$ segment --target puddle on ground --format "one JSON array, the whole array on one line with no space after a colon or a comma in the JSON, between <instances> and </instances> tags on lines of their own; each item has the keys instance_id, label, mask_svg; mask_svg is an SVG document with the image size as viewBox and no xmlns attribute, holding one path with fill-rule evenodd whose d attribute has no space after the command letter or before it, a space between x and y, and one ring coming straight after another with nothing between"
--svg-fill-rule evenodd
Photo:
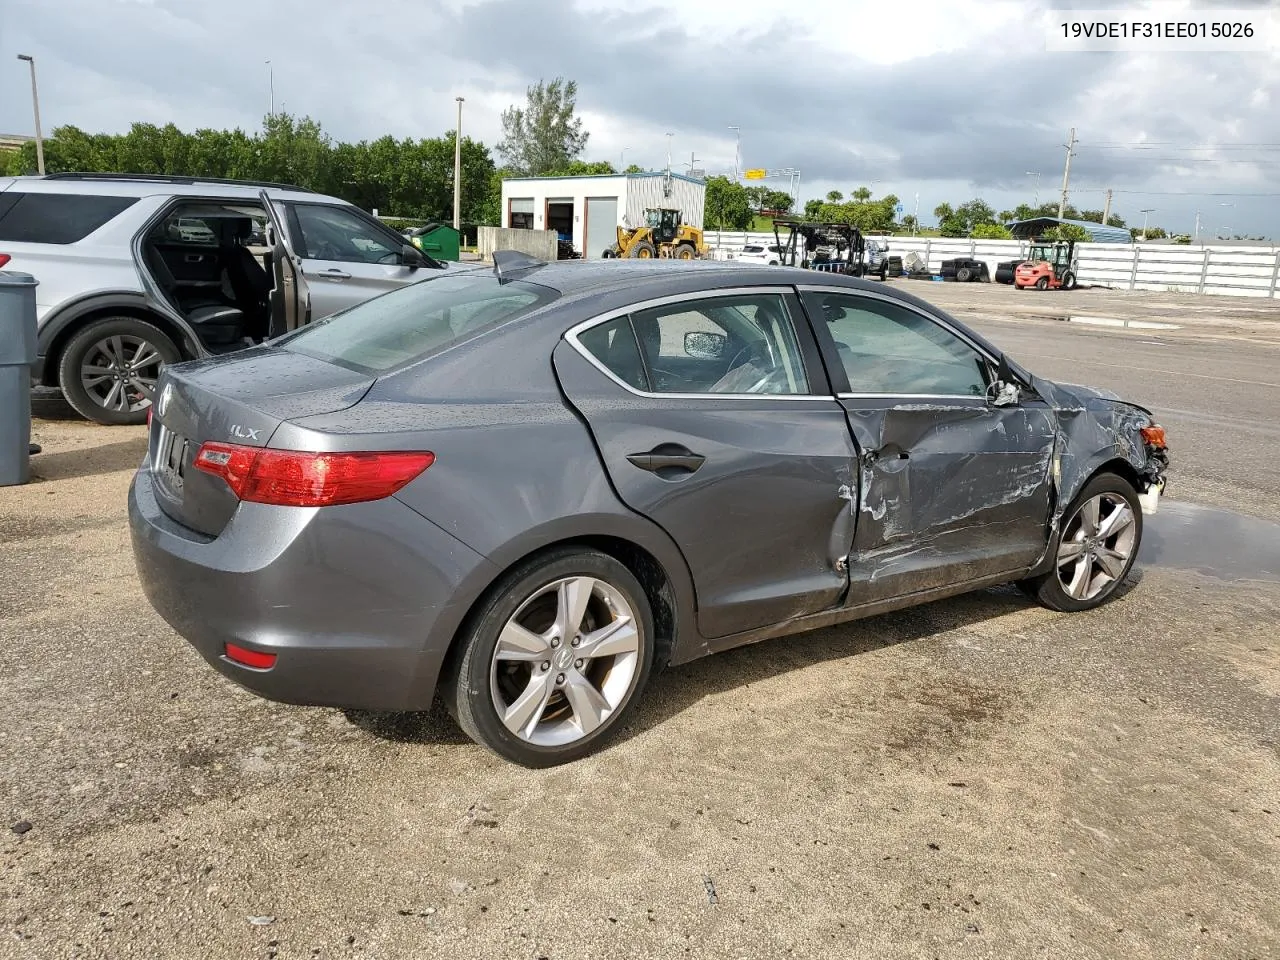
<instances>
[{"instance_id":1,"label":"puddle on ground","mask_svg":"<svg viewBox=\"0 0 1280 960\"><path fill-rule=\"evenodd\" d=\"M1139 563L1150 566L1189 570L1224 581L1245 580L1280 583L1280 525L1229 511L1168 500L1161 502L1156 515L1145 519Z\"/></svg>"},{"instance_id":2,"label":"puddle on ground","mask_svg":"<svg viewBox=\"0 0 1280 960\"><path fill-rule=\"evenodd\" d=\"M1133 329L1172 330L1179 329L1181 325L1157 321L1095 316L1063 316L1051 318L1060 321L1102 326L1121 327Z\"/></svg>"}]
</instances>

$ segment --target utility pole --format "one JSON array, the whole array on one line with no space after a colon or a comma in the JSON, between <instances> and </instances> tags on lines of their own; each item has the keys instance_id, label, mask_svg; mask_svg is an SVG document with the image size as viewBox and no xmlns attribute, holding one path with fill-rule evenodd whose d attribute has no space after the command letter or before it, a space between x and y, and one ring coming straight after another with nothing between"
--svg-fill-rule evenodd
<instances>
[{"instance_id":1,"label":"utility pole","mask_svg":"<svg viewBox=\"0 0 1280 960\"><path fill-rule=\"evenodd\" d=\"M1064 172L1061 197L1058 216L1060 220L1065 217L1065 209L1067 202L1069 187L1069 180L1071 160L1073 153L1073 149L1076 142L1075 128L1070 128L1069 144L1062 145L1067 149Z\"/></svg>"},{"instance_id":2,"label":"utility pole","mask_svg":"<svg viewBox=\"0 0 1280 960\"><path fill-rule=\"evenodd\" d=\"M269 69L269 116L274 117L274 85L272 61L268 59L265 62Z\"/></svg>"},{"instance_id":3,"label":"utility pole","mask_svg":"<svg viewBox=\"0 0 1280 960\"><path fill-rule=\"evenodd\" d=\"M1144 242L1147 238L1148 216L1150 212L1153 212L1155 208L1145 208L1139 211L1144 213L1144 220L1142 232L1142 238Z\"/></svg>"},{"instance_id":4,"label":"utility pole","mask_svg":"<svg viewBox=\"0 0 1280 960\"><path fill-rule=\"evenodd\" d=\"M1106 199L1104 207L1103 218L1102 223L1104 226L1108 225L1112 200L1113 190L1108 188L1106 192Z\"/></svg>"},{"instance_id":5,"label":"utility pole","mask_svg":"<svg viewBox=\"0 0 1280 960\"><path fill-rule=\"evenodd\" d=\"M24 54L18 54L17 58L28 63L30 70L33 104L36 149L37 153L37 170L40 175L45 175L45 170L43 147L43 142L40 119L38 93L35 64L33 56Z\"/></svg>"},{"instance_id":6,"label":"utility pole","mask_svg":"<svg viewBox=\"0 0 1280 960\"><path fill-rule=\"evenodd\" d=\"M1201 212L1197 209L1195 217L1194 236L1194 241L1198 243L1200 227Z\"/></svg>"},{"instance_id":7,"label":"utility pole","mask_svg":"<svg viewBox=\"0 0 1280 960\"><path fill-rule=\"evenodd\" d=\"M691 152L691 159L688 166L689 166L690 176L696 167L696 156L695 152Z\"/></svg>"},{"instance_id":8,"label":"utility pole","mask_svg":"<svg viewBox=\"0 0 1280 960\"><path fill-rule=\"evenodd\" d=\"M666 170L669 175L671 168L671 139L673 134L669 132L665 134L667 141L667 155Z\"/></svg>"},{"instance_id":9,"label":"utility pole","mask_svg":"<svg viewBox=\"0 0 1280 960\"><path fill-rule=\"evenodd\" d=\"M735 153L734 176L735 183L740 181L740 126L729 126L728 129L735 131Z\"/></svg>"},{"instance_id":10,"label":"utility pole","mask_svg":"<svg viewBox=\"0 0 1280 960\"><path fill-rule=\"evenodd\" d=\"M460 232L461 167L461 143L462 137L461 130L463 97L459 96L455 98L457 102L457 125L455 133L454 195L453 214L453 226L455 230Z\"/></svg>"},{"instance_id":11,"label":"utility pole","mask_svg":"<svg viewBox=\"0 0 1280 960\"><path fill-rule=\"evenodd\" d=\"M620 160L619 173L623 172L626 168L625 159L625 155L630 146L622 148L620 156Z\"/></svg>"},{"instance_id":12,"label":"utility pole","mask_svg":"<svg viewBox=\"0 0 1280 960\"><path fill-rule=\"evenodd\" d=\"M1038 214L1039 208L1039 199L1040 173L1035 171L1026 171L1025 175L1035 177L1034 199L1033 204L1036 211Z\"/></svg>"}]
</instances>

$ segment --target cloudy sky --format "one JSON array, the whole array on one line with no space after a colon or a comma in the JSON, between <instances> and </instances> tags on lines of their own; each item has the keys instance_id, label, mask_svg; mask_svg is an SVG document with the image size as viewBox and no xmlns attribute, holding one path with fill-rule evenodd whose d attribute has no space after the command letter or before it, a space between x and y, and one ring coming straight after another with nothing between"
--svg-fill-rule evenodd
<instances>
[{"instance_id":1,"label":"cloudy sky","mask_svg":"<svg viewBox=\"0 0 1280 960\"><path fill-rule=\"evenodd\" d=\"M982 197L999 210L1025 200L1055 198L1060 189L1068 127L1078 130L1070 199L1079 207L1101 209L1105 188L1114 187L1113 211L1139 225L1148 207L1151 223L1190 233L1199 210L1202 236L1225 230L1280 236L1280 36L1266 53L1046 53L1045 35L1054 8L1147 8L1167 19L1183 8L1276 9L1268 0L1052 0L808 0L802 4L757 0L389 0L358 3L324 0L0 0L0 133L29 133L32 128L27 69L17 52L37 57L44 129L70 123L91 131L123 131L133 121L255 129L269 106L267 59L272 63L276 109L314 116L335 139L438 135L454 126L455 96L466 97L463 132L496 144L501 114L535 80L562 75L579 83L579 107L591 135L586 157L661 167L670 141L674 164L731 173L738 125L743 167L800 168L802 198L862 184L899 195L909 214L917 201L925 223L936 203Z\"/></svg>"}]
</instances>

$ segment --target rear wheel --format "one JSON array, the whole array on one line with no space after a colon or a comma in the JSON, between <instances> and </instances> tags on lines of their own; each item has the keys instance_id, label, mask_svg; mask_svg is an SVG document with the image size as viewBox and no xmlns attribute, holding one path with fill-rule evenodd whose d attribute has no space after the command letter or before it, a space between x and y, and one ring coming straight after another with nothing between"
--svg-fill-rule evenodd
<instances>
[{"instance_id":1,"label":"rear wheel","mask_svg":"<svg viewBox=\"0 0 1280 960\"><path fill-rule=\"evenodd\" d=\"M655 258L657 254L656 249L653 244L646 241L641 241L632 245L628 252L628 258L650 259Z\"/></svg>"},{"instance_id":2,"label":"rear wheel","mask_svg":"<svg viewBox=\"0 0 1280 960\"><path fill-rule=\"evenodd\" d=\"M682 243L675 247L674 258L682 260L692 260L696 258L696 249L692 244Z\"/></svg>"},{"instance_id":3,"label":"rear wheel","mask_svg":"<svg viewBox=\"0 0 1280 960\"><path fill-rule=\"evenodd\" d=\"M1076 279L1074 273L1069 270L1062 275L1061 289L1066 290L1073 290L1076 286Z\"/></svg>"},{"instance_id":4,"label":"rear wheel","mask_svg":"<svg viewBox=\"0 0 1280 960\"><path fill-rule=\"evenodd\" d=\"M58 371L59 385L66 400L82 416L105 425L143 424L163 365L180 360L179 350L167 334L152 324L132 317L114 317L93 322L74 336L63 351Z\"/></svg>"},{"instance_id":5,"label":"rear wheel","mask_svg":"<svg viewBox=\"0 0 1280 960\"><path fill-rule=\"evenodd\" d=\"M956 278L957 282L966 282L970 280L972 274L968 267L960 267L956 273Z\"/></svg>"},{"instance_id":6,"label":"rear wheel","mask_svg":"<svg viewBox=\"0 0 1280 960\"><path fill-rule=\"evenodd\" d=\"M1048 277L1042 276L1036 280L1035 285L1036 289L1042 291L1047 290L1049 286L1049 281Z\"/></svg>"},{"instance_id":7,"label":"rear wheel","mask_svg":"<svg viewBox=\"0 0 1280 960\"><path fill-rule=\"evenodd\" d=\"M610 736L647 683L653 657L653 619L647 598L633 574L614 558L596 551L568 548L536 558L514 569L498 584L460 641L463 645L445 701L463 730L473 739L507 759L528 767L547 767L571 761L594 751Z\"/></svg>"},{"instance_id":8,"label":"rear wheel","mask_svg":"<svg viewBox=\"0 0 1280 960\"><path fill-rule=\"evenodd\" d=\"M1020 582L1019 586L1045 606L1058 611L1075 612L1091 609L1107 601L1130 571L1139 551L1143 527L1143 518L1136 492L1130 483L1115 474L1103 473L1092 479L1084 488L1064 515L1052 570L1045 575Z\"/></svg>"}]
</instances>

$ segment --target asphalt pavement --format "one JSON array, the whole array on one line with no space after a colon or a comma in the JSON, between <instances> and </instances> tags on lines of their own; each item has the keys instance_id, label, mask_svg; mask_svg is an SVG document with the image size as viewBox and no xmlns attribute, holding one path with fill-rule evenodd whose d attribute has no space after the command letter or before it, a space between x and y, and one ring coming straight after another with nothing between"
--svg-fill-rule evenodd
<instances>
[{"instance_id":1,"label":"asphalt pavement","mask_svg":"<svg viewBox=\"0 0 1280 960\"><path fill-rule=\"evenodd\" d=\"M1280 956L1280 496L1274 447L1280 428L1280 305L1094 292L1049 294L900 281L953 310L1044 376L1105 386L1152 407L1169 429L1173 460L1169 500L1149 522L1141 563L1121 597L1089 615L1051 614L1006 588L737 650L657 676L622 736L600 755L554 770L530 773L467 742L443 716L382 717L268 704L218 678L148 607L134 575L123 506L127 484L145 449L144 430L102 428L73 419L58 402L39 405L37 482L0 492L0 959L106 958L731 957L1270 958ZM1052 318L1082 315L1170 324L1136 328Z\"/></svg>"}]
</instances>

